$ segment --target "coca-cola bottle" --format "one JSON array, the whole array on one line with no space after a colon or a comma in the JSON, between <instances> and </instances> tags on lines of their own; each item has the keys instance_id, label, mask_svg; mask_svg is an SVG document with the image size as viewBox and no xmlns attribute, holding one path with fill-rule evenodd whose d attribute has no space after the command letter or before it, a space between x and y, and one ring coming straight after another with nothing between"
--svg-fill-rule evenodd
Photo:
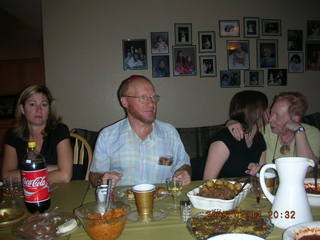
<instances>
[{"instance_id":1,"label":"coca-cola bottle","mask_svg":"<svg viewBox=\"0 0 320 240\"><path fill-rule=\"evenodd\" d=\"M45 159L40 153L36 151L36 142L28 142L28 150L26 155L23 161L21 171L21 176L23 187L24 197L24 201L27 209L32 213L38 212L42 213L50 207L50 194L48 180L48 172L46 164Z\"/></svg>"}]
</instances>

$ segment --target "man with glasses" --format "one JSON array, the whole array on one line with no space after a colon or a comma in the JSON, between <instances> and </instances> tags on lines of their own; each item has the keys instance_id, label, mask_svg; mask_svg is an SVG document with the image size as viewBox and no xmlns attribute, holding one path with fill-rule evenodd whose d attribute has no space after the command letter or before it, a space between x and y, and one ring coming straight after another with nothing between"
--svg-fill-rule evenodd
<instances>
[{"instance_id":1,"label":"man with glasses","mask_svg":"<svg viewBox=\"0 0 320 240\"><path fill-rule=\"evenodd\" d=\"M156 120L157 106L160 96L156 94L155 89L150 80L143 76L138 75L134 75L122 81L118 90L118 98L121 105L124 109L127 117L110 126L105 128L100 133L94 151L93 161L90 170L90 182L95 186L98 179L102 179L104 183L111 178L113 186L118 185L133 185L143 183L164 183L166 179L173 177L180 180L184 186L191 182L191 173L190 160L185 150L178 133L172 125ZM173 161L161 161L160 159L170 156Z\"/></svg>"}]
</instances>

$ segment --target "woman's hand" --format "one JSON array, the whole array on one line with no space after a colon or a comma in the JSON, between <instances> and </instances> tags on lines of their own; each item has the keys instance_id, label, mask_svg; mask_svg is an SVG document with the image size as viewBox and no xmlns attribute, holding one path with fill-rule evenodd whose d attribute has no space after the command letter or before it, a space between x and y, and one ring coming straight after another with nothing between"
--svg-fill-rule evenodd
<instances>
[{"instance_id":1,"label":"woman's hand","mask_svg":"<svg viewBox=\"0 0 320 240\"><path fill-rule=\"evenodd\" d=\"M242 126L238 121L234 120L228 120L226 124L225 124L228 129L232 135L236 140L241 141L244 137L244 131Z\"/></svg>"},{"instance_id":2,"label":"woman's hand","mask_svg":"<svg viewBox=\"0 0 320 240\"><path fill-rule=\"evenodd\" d=\"M251 162L250 164L249 162L248 168L245 172L246 174L253 175L253 176L257 174L260 170L261 166L260 164Z\"/></svg>"}]
</instances>

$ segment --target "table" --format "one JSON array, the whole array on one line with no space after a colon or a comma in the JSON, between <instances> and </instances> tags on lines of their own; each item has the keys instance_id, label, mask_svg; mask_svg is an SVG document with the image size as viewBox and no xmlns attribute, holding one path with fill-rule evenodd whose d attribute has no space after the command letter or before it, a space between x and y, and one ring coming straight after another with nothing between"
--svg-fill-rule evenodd
<instances>
[{"instance_id":1,"label":"table","mask_svg":"<svg viewBox=\"0 0 320 240\"><path fill-rule=\"evenodd\" d=\"M76 181L72 181L66 184L61 183L57 184L53 184L51 187L52 192L51 193L51 204L50 209L58 207L60 212L73 212L74 208L75 208L81 205L87 192L89 188L89 181L84 181L78 180ZM11 229L12 228L0 229L0 240L4 239L8 240L15 239L19 239L15 236L12 236ZM23 199L16 204L23 206L24 207ZM70 238L70 235L64 238L65 239Z\"/></svg>"},{"instance_id":2,"label":"table","mask_svg":"<svg viewBox=\"0 0 320 240\"><path fill-rule=\"evenodd\" d=\"M138 222L127 222L124 231L118 240L159 240L170 239L193 240L193 238L187 229L185 223L181 222L180 219L179 213L170 212L169 216L161 221L145 224ZM248 209L253 210L249 206L254 203L255 197L253 193L249 193L244 201L239 206L240 209ZM90 239L82 228L80 228L72 234L69 239L71 240ZM200 185L203 181L194 181L192 184L183 188L183 192L179 198L179 200L187 199L186 194L187 192ZM274 227L273 231L267 238L267 240L277 240L282 239L283 230L278 228ZM157 206L165 208L173 206L173 200L169 195L166 199L154 202L156 207ZM87 192L83 202L95 201L95 192L93 188L90 188ZM314 221L320 221L320 208L312 208L312 212L314 217ZM263 199L262 202L266 207L262 211L266 213L271 209L271 205L267 199ZM130 203L132 208L135 208L134 202ZM193 214L199 210L193 208Z\"/></svg>"}]
</instances>

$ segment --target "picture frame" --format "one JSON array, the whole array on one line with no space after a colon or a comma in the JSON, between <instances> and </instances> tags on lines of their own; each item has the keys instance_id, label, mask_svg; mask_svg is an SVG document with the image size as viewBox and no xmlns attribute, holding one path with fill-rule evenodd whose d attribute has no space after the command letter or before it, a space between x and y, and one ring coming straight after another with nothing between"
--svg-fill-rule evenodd
<instances>
[{"instance_id":1,"label":"picture frame","mask_svg":"<svg viewBox=\"0 0 320 240\"><path fill-rule=\"evenodd\" d=\"M287 69L268 69L268 86L286 86L287 84Z\"/></svg>"},{"instance_id":2,"label":"picture frame","mask_svg":"<svg viewBox=\"0 0 320 240\"><path fill-rule=\"evenodd\" d=\"M215 33L215 31L200 31L199 30L198 35L199 53L215 53L216 51Z\"/></svg>"},{"instance_id":3,"label":"picture frame","mask_svg":"<svg viewBox=\"0 0 320 240\"><path fill-rule=\"evenodd\" d=\"M320 20L307 20L307 39L310 40L320 40Z\"/></svg>"},{"instance_id":4,"label":"picture frame","mask_svg":"<svg viewBox=\"0 0 320 240\"><path fill-rule=\"evenodd\" d=\"M320 42L308 41L306 44L306 70L313 71L320 71Z\"/></svg>"},{"instance_id":5,"label":"picture frame","mask_svg":"<svg viewBox=\"0 0 320 240\"><path fill-rule=\"evenodd\" d=\"M263 87L264 85L264 71L262 70L245 70L244 73L244 86L247 87Z\"/></svg>"},{"instance_id":6,"label":"picture frame","mask_svg":"<svg viewBox=\"0 0 320 240\"><path fill-rule=\"evenodd\" d=\"M168 32L151 32L151 53L154 54L168 54L169 52L169 37Z\"/></svg>"},{"instance_id":7,"label":"picture frame","mask_svg":"<svg viewBox=\"0 0 320 240\"><path fill-rule=\"evenodd\" d=\"M250 53L249 40L228 40L227 42L226 40L227 47L228 65L228 69L249 69L250 67Z\"/></svg>"},{"instance_id":8,"label":"picture frame","mask_svg":"<svg viewBox=\"0 0 320 240\"><path fill-rule=\"evenodd\" d=\"M123 40L123 69L126 70L142 70L147 69L147 54L146 50L147 48L146 43L146 39L129 39L127 40Z\"/></svg>"},{"instance_id":9,"label":"picture frame","mask_svg":"<svg viewBox=\"0 0 320 240\"><path fill-rule=\"evenodd\" d=\"M196 52L196 46L194 45L186 45L182 46L173 46L173 76L193 76L197 74Z\"/></svg>"},{"instance_id":10,"label":"picture frame","mask_svg":"<svg viewBox=\"0 0 320 240\"><path fill-rule=\"evenodd\" d=\"M220 73L220 87L223 88L239 88L241 84L241 79L240 70L221 70Z\"/></svg>"},{"instance_id":11,"label":"picture frame","mask_svg":"<svg viewBox=\"0 0 320 240\"><path fill-rule=\"evenodd\" d=\"M288 47L288 51L303 51L303 30L288 30L288 38L287 36L288 41L287 45Z\"/></svg>"},{"instance_id":12,"label":"picture frame","mask_svg":"<svg viewBox=\"0 0 320 240\"><path fill-rule=\"evenodd\" d=\"M260 22L259 17L244 17L243 20L244 37L251 38L258 38L260 35Z\"/></svg>"},{"instance_id":13,"label":"picture frame","mask_svg":"<svg viewBox=\"0 0 320 240\"><path fill-rule=\"evenodd\" d=\"M214 55L209 55L207 56L199 56L200 75L200 77L216 77L217 75L216 60L216 56Z\"/></svg>"},{"instance_id":14,"label":"picture frame","mask_svg":"<svg viewBox=\"0 0 320 240\"><path fill-rule=\"evenodd\" d=\"M240 37L240 21L238 20L219 20L219 29L220 37Z\"/></svg>"},{"instance_id":15,"label":"picture frame","mask_svg":"<svg viewBox=\"0 0 320 240\"><path fill-rule=\"evenodd\" d=\"M0 96L0 119L13 119L15 114L16 103L18 99L18 95L4 95Z\"/></svg>"},{"instance_id":16,"label":"picture frame","mask_svg":"<svg viewBox=\"0 0 320 240\"><path fill-rule=\"evenodd\" d=\"M192 43L192 24L190 23L176 23L174 24L175 34L175 44L178 45L191 45Z\"/></svg>"},{"instance_id":17,"label":"picture frame","mask_svg":"<svg viewBox=\"0 0 320 240\"><path fill-rule=\"evenodd\" d=\"M288 52L288 73L303 73L304 71L304 53L302 52Z\"/></svg>"},{"instance_id":18,"label":"picture frame","mask_svg":"<svg viewBox=\"0 0 320 240\"><path fill-rule=\"evenodd\" d=\"M262 19L261 24L262 32L262 36L281 36L281 20L279 19Z\"/></svg>"},{"instance_id":19,"label":"picture frame","mask_svg":"<svg viewBox=\"0 0 320 240\"><path fill-rule=\"evenodd\" d=\"M170 70L169 59L169 55L154 55L156 56L152 56L152 77L155 78L161 78L170 77Z\"/></svg>"},{"instance_id":20,"label":"picture frame","mask_svg":"<svg viewBox=\"0 0 320 240\"><path fill-rule=\"evenodd\" d=\"M277 68L278 66L278 40L276 39L258 39L256 40L257 52L257 67L260 68Z\"/></svg>"}]
</instances>

